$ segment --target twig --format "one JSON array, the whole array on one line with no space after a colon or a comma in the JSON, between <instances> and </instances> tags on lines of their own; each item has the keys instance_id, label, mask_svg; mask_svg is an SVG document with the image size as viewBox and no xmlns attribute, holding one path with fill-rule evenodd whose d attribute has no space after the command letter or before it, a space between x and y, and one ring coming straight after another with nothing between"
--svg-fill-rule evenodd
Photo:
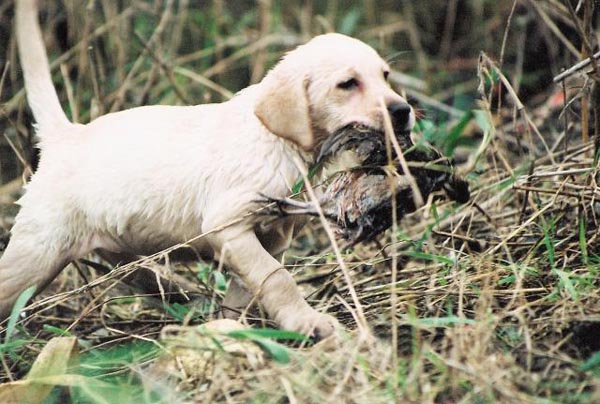
<instances>
[{"instance_id":1,"label":"twig","mask_svg":"<svg viewBox=\"0 0 600 404\"><path fill-rule=\"evenodd\" d=\"M600 59L600 50L591 56L577 63L571 67L553 78L553 83L557 83L564 80L580 70L584 68L594 62L598 59Z\"/></svg>"},{"instance_id":2,"label":"twig","mask_svg":"<svg viewBox=\"0 0 600 404\"><path fill-rule=\"evenodd\" d=\"M7 61L4 65L4 67L2 73L0 77L0 97L1 97L3 90L6 77L9 70L10 65L10 61Z\"/></svg>"},{"instance_id":3,"label":"twig","mask_svg":"<svg viewBox=\"0 0 600 404\"><path fill-rule=\"evenodd\" d=\"M196 73L182 67L175 67L174 72L190 79L205 86L210 89L218 93L226 99L233 97L233 92L207 78L203 75Z\"/></svg>"},{"instance_id":4,"label":"twig","mask_svg":"<svg viewBox=\"0 0 600 404\"><path fill-rule=\"evenodd\" d=\"M512 86L510 82L502 72L485 53L481 52L481 59L486 62L496 73L504 85L517 110L522 116L526 124L528 130L533 129L534 133L538 136L552 162L555 163L551 151L542 135L535 124L531 119L527 111Z\"/></svg>"},{"instance_id":5,"label":"twig","mask_svg":"<svg viewBox=\"0 0 600 404\"><path fill-rule=\"evenodd\" d=\"M176 81L173 74L173 68L166 63L149 45L142 37L137 31L134 31L134 35L139 42L148 53L158 64L161 70L165 73L167 78L173 87L174 90L177 95L184 103L189 105L193 102L189 100Z\"/></svg>"},{"instance_id":6,"label":"twig","mask_svg":"<svg viewBox=\"0 0 600 404\"><path fill-rule=\"evenodd\" d=\"M566 1L565 3L573 21L574 21L576 27L579 35L582 41L582 56L588 56L595 57L592 55L593 49L592 45L589 40L588 35L590 34L589 30L590 26L591 12L591 1L587 1L580 3L585 5L584 13L585 25L586 26L582 26L581 22L577 16L576 12L571 5L570 1ZM594 63L593 67L597 74L598 72L598 67Z\"/></svg>"},{"instance_id":7,"label":"twig","mask_svg":"<svg viewBox=\"0 0 600 404\"><path fill-rule=\"evenodd\" d=\"M457 12L458 0L449 0L446 4L446 15L440 48L440 54L441 60L445 61L449 60L452 42L453 38Z\"/></svg>"},{"instance_id":8,"label":"twig","mask_svg":"<svg viewBox=\"0 0 600 404\"><path fill-rule=\"evenodd\" d=\"M61 64L60 69L65 87L68 102L70 107L71 113L71 121L74 123L79 123L79 111L77 103L75 99L72 83L70 79L68 70L66 64Z\"/></svg>"},{"instance_id":9,"label":"twig","mask_svg":"<svg viewBox=\"0 0 600 404\"><path fill-rule=\"evenodd\" d=\"M529 190L526 190L523 198L523 202L520 217L519 215L518 225L522 224L527 210L527 207L529 199ZM529 174L527 178L527 184L529 185L530 182L535 168L535 160L532 160L530 164L529 170Z\"/></svg>"},{"instance_id":10,"label":"twig","mask_svg":"<svg viewBox=\"0 0 600 404\"><path fill-rule=\"evenodd\" d=\"M546 25L565 47L575 56L579 55L578 51L573 45L565 36L557 26L547 14L541 7L538 0L529 0L528 2L540 16Z\"/></svg>"},{"instance_id":11,"label":"twig","mask_svg":"<svg viewBox=\"0 0 600 404\"><path fill-rule=\"evenodd\" d=\"M260 38L266 37L269 33L271 21L272 4L272 0L259 0L258 3L259 25L259 32L258 34ZM251 69L251 76L250 81L252 84L257 83L261 80L265 72L267 57L266 46L255 53Z\"/></svg>"},{"instance_id":12,"label":"twig","mask_svg":"<svg viewBox=\"0 0 600 404\"><path fill-rule=\"evenodd\" d=\"M52 71L73 57L78 52L82 50L88 39L93 39L103 35L111 28L132 15L136 9L133 5L123 11L118 17L109 21L105 24L97 28L94 32L87 36L87 39L83 39L74 46L49 64ZM25 94L24 88L16 93L8 102L3 105L3 109L8 113L17 109L22 98Z\"/></svg>"},{"instance_id":13,"label":"twig","mask_svg":"<svg viewBox=\"0 0 600 404\"><path fill-rule=\"evenodd\" d=\"M500 54L499 64L502 68L504 60L504 56L507 40L510 27L516 7L518 0L514 0L510 13L507 20L505 29L502 42Z\"/></svg>"},{"instance_id":14,"label":"twig","mask_svg":"<svg viewBox=\"0 0 600 404\"><path fill-rule=\"evenodd\" d=\"M123 102L130 83L132 79L137 73L137 72L142 66L146 52L145 48L144 50L138 57L131 68L117 92L116 98L109 111L113 112L119 110ZM174 0L166 0L166 5L159 22L156 28L148 41L148 46L155 43L156 40L160 37L172 15L172 9Z\"/></svg>"},{"instance_id":15,"label":"twig","mask_svg":"<svg viewBox=\"0 0 600 404\"><path fill-rule=\"evenodd\" d=\"M93 108L91 108L90 113L90 120L95 118L104 114L104 110L102 102L102 98L100 92L100 88L97 77L98 73L96 67L96 63L93 52L94 49L92 45L88 49L89 64L90 68L90 73L92 84L94 96L92 99L92 107L94 99L96 100L96 105L97 109L95 113Z\"/></svg>"},{"instance_id":16,"label":"twig","mask_svg":"<svg viewBox=\"0 0 600 404\"><path fill-rule=\"evenodd\" d=\"M412 191L412 196L416 207L418 208L424 204L424 199L414 177L411 173L408 165L398 141L395 136L391 121L384 103L383 98L380 101L380 107L383 112L385 131L386 137L390 140L394 150L396 152L397 158L403 171L403 175L407 178Z\"/></svg>"},{"instance_id":17,"label":"twig","mask_svg":"<svg viewBox=\"0 0 600 404\"><path fill-rule=\"evenodd\" d=\"M354 303L358 321L357 325L365 338L371 338L372 335L361 304L353 284L348 267L344 261L333 231L323 212L313 188L308 177L308 173L304 164L295 157L294 162L297 168L302 175L307 192L314 205L323 226L331 243L335 255L346 282L350 294Z\"/></svg>"},{"instance_id":18,"label":"twig","mask_svg":"<svg viewBox=\"0 0 600 404\"><path fill-rule=\"evenodd\" d=\"M436 99L411 88L405 88L405 92L409 95L417 100L423 104L428 105L434 108L446 113L455 118L461 118L465 115L465 111L452 107L437 100Z\"/></svg>"}]
</instances>

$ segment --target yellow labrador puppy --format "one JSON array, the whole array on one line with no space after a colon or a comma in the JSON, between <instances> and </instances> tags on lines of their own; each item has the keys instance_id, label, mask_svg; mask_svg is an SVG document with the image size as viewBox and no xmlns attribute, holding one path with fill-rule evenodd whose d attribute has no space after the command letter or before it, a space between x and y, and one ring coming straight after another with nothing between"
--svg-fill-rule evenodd
<instances>
[{"instance_id":1,"label":"yellow labrador puppy","mask_svg":"<svg viewBox=\"0 0 600 404\"><path fill-rule=\"evenodd\" d=\"M242 90L229 101L217 104L182 107L145 106L103 116L86 125L71 123L61 108L51 77L39 27L35 0L18 0L16 15L16 31L28 100L35 118L41 156L39 168L27 186L8 246L0 260L0 315L6 317L19 293L33 284L40 291L70 262L96 250L118 253L149 254L224 225L256 208L261 194L278 197L287 196L300 175L294 159L310 164L315 147L336 130L351 123L359 123L378 129L383 127L382 100L393 116L409 130L414 123L413 112L404 99L392 90L386 80L389 68L373 49L360 41L338 34L321 35L288 53L259 83ZM280 328L326 337L334 331L337 322L331 316L317 312L307 304L291 276L275 257L287 248L294 230L294 221L283 220L267 230L260 230L258 216L242 221L193 242L193 247L224 262L238 277L242 284L232 283L226 304L243 308L254 295Z\"/></svg>"}]
</instances>

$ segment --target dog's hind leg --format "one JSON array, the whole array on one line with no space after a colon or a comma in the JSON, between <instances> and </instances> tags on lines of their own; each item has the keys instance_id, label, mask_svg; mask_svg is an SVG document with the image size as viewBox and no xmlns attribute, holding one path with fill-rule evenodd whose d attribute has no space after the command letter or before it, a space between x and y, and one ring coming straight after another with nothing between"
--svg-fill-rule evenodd
<instances>
[{"instance_id":1,"label":"dog's hind leg","mask_svg":"<svg viewBox=\"0 0 600 404\"><path fill-rule=\"evenodd\" d=\"M253 295L247 288L243 286L242 281L234 276L231 280L225 296L222 303L222 314L224 318L237 319L239 318L241 314L251 308L251 304L253 299Z\"/></svg>"},{"instance_id":2,"label":"dog's hind leg","mask_svg":"<svg viewBox=\"0 0 600 404\"><path fill-rule=\"evenodd\" d=\"M32 286L36 286L36 293L40 292L43 288L55 278L58 274L73 258L69 240L56 233L56 226L46 225L37 222L18 220L13 227L11 239L4 253L0 259L0 321L8 317L16 300L22 291Z\"/></svg>"}]
</instances>

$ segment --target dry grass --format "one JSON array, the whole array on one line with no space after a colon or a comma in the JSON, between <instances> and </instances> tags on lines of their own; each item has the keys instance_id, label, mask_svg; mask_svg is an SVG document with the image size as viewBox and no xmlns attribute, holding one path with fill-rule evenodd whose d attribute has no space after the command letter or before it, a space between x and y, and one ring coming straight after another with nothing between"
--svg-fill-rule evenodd
<instances>
[{"instance_id":1,"label":"dry grass","mask_svg":"<svg viewBox=\"0 0 600 404\"><path fill-rule=\"evenodd\" d=\"M174 272L196 285L193 304L170 304L165 312L161 298L139 295L119 280L137 266L127 265L107 273L101 261L73 264L33 304L9 340L2 336L0 381L23 379L40 350L56 335L72 334L79 339L80 361L70 372L86 376L70 390L56 388L48 400L98 401L109 400L156 402L173 400L243 402L600 402L600 252L598 246L598 197L596 148L598 133L598 75L577 73L562 84L549 85L554 74L597 49L599 10L569 10L562 1L520 1L514 2L448 2L447 8L434 1L405 2L399 11L392 2L365 2L346 9L341 2L260 2L255 10L252 4L212 1L197 9L184 1L132 2L125 8L117 8L114 1L96 1L90 10L67 1L65 9L47 1L44 22L59 92L73 119L83 123L105 112L145 104L186 104L226 99L231 93L260 78L282 51L332 26L370 42L394 61L395 78L437 124L424 120L421 134L455 155L472 186L472 202L463 207L433 202L403 220L394 238L388 232L375 243L341 251L352 282L348 284L319 221L309 224L288 255L288 263L312 304L337 316L349 330L340 342L306 346L289 342L281 348L290 355L288 363L275 355L260 363L241 363L239 356L213 347L214 370L209 377L180 373L168 379L160 374L160 357L168 344L158 336L166 325L202 323L211 319L223 295L222 269L210 263L167 268L164 252L136 263L155 271ZM21 174L35 165L29 114L24 106L12 35L0 35L0 49L6 61L0 81L0 180L0 228L9 230ZM11 3L0 4L0 30L9 31ZM369 331L357 329L357 306L349 292L354 288ZM269 325L261 318L248 320L255 327Z\"/></svg>"}]
</instances>

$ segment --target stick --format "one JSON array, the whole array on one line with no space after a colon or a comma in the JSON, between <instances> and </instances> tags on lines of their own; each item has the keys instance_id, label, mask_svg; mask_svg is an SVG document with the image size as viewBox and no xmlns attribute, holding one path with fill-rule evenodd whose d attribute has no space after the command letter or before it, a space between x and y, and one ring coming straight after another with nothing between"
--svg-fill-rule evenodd
<instances>
[{"instance_id":1,"label":"stick","mask_svg":"<svg viewBox=\"0 0 600 404\"><path fill-rule=\"evenodd\" d=\"M577 63L571 67L553 78L553 83L557 83L569 77L578 71L594 62L598 59L600 59L600 50L593 55Z\"/></svg>"}]
</instances>

